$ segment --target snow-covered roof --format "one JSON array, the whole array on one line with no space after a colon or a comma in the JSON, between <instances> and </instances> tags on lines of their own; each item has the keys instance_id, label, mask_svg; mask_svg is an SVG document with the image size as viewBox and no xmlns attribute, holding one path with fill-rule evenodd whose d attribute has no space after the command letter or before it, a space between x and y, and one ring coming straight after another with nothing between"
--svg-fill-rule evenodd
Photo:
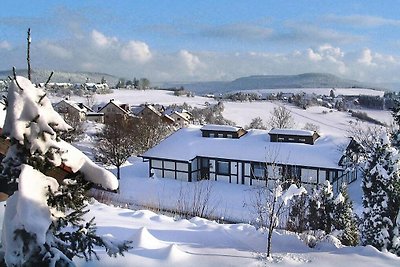
<instances>
[{"instance_id":1,"label":"snow-covered roof","mask_svg":"<svg viewBox=\"0 0 400 267\"><path fill-rule=\"evenodd\" d=\"M58 104L57 102L56 106L63 102L64 102L70 106L74 108L78 111L81 112L85 112L92 111L91 109L82 103L78 103L74 101L62 99Z\"/></svg>"},{"instance_id":2,"label":"snow-covered roof","mask_svg":"<svg viewBox=\"0 0 400 267\"><path fill-rule=\"evenodd\" d=\"M269 131L269 134L284 135L289 135L306 136L313 136L315 132L313 131L306 130L292 129L284 129L274 128Z\"/></svg>"},{"instance_id":3,"label":"snow-covered roof","mask_svg":"<svg viewBox=\"0 0 400 267\"><path fill-rule=\"evenodd\" d=\"M141 113L145 107L142 105L138 106L131 106L130 110L132 114L133 113L135 115L137 115Z\"/></svg>"},{"instance_id":4,"label":"snow-covered roof","mask_svg":"<svg viewBox=\"0 0 400 267\"><path fill-rule=\"evenodd\" d=\"M157 115L161 117L163 115L152 105L145 105L145 107L146 107L150 110Z\"/></svg>"},{"instance_id":5,"label":"snow-covered roof","mask_svg":"<svg viewBox=\"0 0 400 267\"><path fill-rule=\"evenodd\" d=\"M228 132L236 132L242 128L237 126L221 125L208 124L201 127L201 130L207 131L211 131Z\"/></svg>"},{"instance_id":6,"label":"snow-covered roof","mask_svg":"<svg viewBox=\"0 0 400 267\"><path fill-rule=\"evenodd\" d=\"M117 100L111 99L110 101L99 109L98 112L101 112L104 108L105 110L105 107L111 104L118 108L120 110L127 114L128 114L128 112L122 108L121 109L121 105L125 105L123 103Z\"/></svg>"},{"instance_id":7,"label":"snow-covered roof","mask_svg":"<svg viewBox=\"0 0 400 267\"><path fill-rule=\"evenodd\" d=\"M164 111L164 114L170 115L175 112L180 113L189 113L189 111L181 107L171 107L173 108L169 108Z\"/></svg>"},{"instance_id":8,"label":"snow-covered roof","mask_svg":"<svg viewBox=\"0 0 400 267\"><path fill-rule=\"evenodd\" d=\"M144 153L142 157L168 159L180 161L189 161L199 156L206 157L225 159L283 164L324 168L341 169L338 163L344 150L350 141L347 137L339 138L335 136L324 135L317 140L314 145L298 143L289 143L271 142L267 131L253 129L239 139L223 138L203 138L201 132L201 126L188 126L190 127L181 129L167 138L158 145Z\"/></svg>"}]
</instances>

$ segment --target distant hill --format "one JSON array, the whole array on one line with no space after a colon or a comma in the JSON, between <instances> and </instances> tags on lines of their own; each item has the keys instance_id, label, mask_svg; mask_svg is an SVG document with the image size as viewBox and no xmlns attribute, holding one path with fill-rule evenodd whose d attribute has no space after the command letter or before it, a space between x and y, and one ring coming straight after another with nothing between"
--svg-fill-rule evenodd
<instances>
[{"instance_id":1,"label":"distant hill","mask_svg":"<svg viewBox=\"0 0 400 267\"><path fill-rule=\"evenodd\" d=\"M167 86L183 86L187 89L199 93L206 93L210 92L215 93L223 93L232 91L243 90L265 89L294 88L332 88L336 87L341 88L375 88L373 86L353 80L343 79L331 74L325 73L304 73L306 74L292 75L257 75L239 78L229 82L202 82L182 84L167 84Z\"/></svg>"},{"instance_id":2,"label":"distant hill","mask_svg":"<svg viewBox=\"0 0 400 267\"><path fill-rule=\"evenodd\" d=\"M115 76L103 73L89 72L71 72L59 71L55 71L52 77L51 82L61 82L80 83L85 83L88 77L90 82L98 83L101 82L102 77L104 77L109 85L114 85L118 82L119 78ZM35 83L46 82L51 72L50 70L32 70L32 81ZM6 71L0 71L0 79L5 79L9 76L12 76L12 70L8 70ZM19 75L27 77L27 69L23 70L17 70L17 75Z\"/></svg>"}]
</instances>

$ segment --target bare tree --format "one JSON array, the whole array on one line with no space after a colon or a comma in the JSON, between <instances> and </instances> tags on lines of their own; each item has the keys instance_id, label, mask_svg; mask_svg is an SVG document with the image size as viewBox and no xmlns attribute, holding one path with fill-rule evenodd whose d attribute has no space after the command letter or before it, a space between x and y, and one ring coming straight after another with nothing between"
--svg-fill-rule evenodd
<instances>
[{"instance_id":1,"label":"bare tree","mask_svg":"<svg viewBox=\"0 0 400 267\"><path fill-rule=\"evenodd\" d=\"M350 124L347 132L349 136L353 138L357 143L362 145L364 150L364 153L368 153L371 152L374 147L374 146L379 140L380 136L382 136L382 134L386 132L386 128L385 127L373 125L374 126L367 125L363 123L357 122L351 122Z\"/></svg>"},{"instance_id":2,"label":"bare tree","mask_svg":"<svg viewBox=\"0 0 400 267\"><path fill-rule=\"evenodd\" d=\"M87 106L90 108L92 108L96 102L95 94L94 93L90 93L85 95L86 101Z\"/></svg>"},{"instance_id":3,"label":"bare tree","mask_svg":"<svg viewBox=\"0 0 400 267\"><path fill-rule=\"evenodd\" d=\"M171 125L167 123L162 121L162 118L156 115L148 115L141 118L136 118L132 119L133 135L133 140L136 154L140 154L144 152L158 144L166 137L172 133L174 129Z\"/></svg>"},{"instance_id":4,"label":"bare tree","mask_svg":"<svg viewBox=\"0 0 400 267\"><path fill-rule=\"evenodd\" d=\"M303 129L305 130L314 131L318 132L320 129L321 128L317 125L312 123L307 122L304 126Z\"/></svg>"},{"instance_id":5,"label":"bare tree","mask_svg":"<svg viewBox=\"0 0 400 267\"><path fill-rule=\"evenodd\" d=\"M148 89L149 89L150 85L150 81L146 78L140 78L139 83L139 87L141 90Z\"/></svg>"},{"instance_id":6,"label":"bare tree","mask_svg":"<svg viewBox=\"0 0 400 267\"><path fill-rule=\"evenodd\" d=\"M271 114L268 125L272 128L290 128L294 127L294 120L292 116L290 111L286 108L282 106L278 106L280 107L275 107Z\"/></svg>"},{"instance_id":7,"label":"bare tree","mask_svg":"<svg viewBox=\"0 0 400 267\"><path fill-rule=\"evenodd\" d=\"M135 151L134 141L132 127L130 121L122 119L118 120L112 120L105 125L102 131L98 136L98 140L96 145L93 151L96 159L104 163L113 165L117 167L117 178L120 179L120 167Z\"/></svg>"},{"instance_id":8,"label":"bare tree","mask_svg":"<svg viewBox=\"0 0 400 267\"><path fill-rule=\"evenodd\" d=\"M255 213L257 225L260 227L268 230L266 255L267 259L271 257L272 238L273 232L280 224L280 219L284 214L288 212L288 201L294 197L307 192L303 187L298 188L295 184L292 184L288 187L290 181L285 179L285 177L281 174L280 167L274 163L269 165L269 168L265 168L266 176L269 178L267 186L260 186L256 188L256 194L253 195L250 205ZM284 188L287 188L285 191Z\"/></svg>"},{"instance_id":9,"label":"bare tree","mask_svg":"<svg viewBox=\"0 0 400 267\"><path fill-rule=\"evenodd\" d=\"M213 194L213 187L214 183L211 181L200 181L192 183L187 184L182 182L178 195L176 210L177 214L186 218L190 218L195 216L203 218L212 218L220 202L216 202L211 199Z\"/></svg>"},{"instance_id":10,"label":"bare tree","mask_svg":"<svg viewBox=\"0 0 400 267\"><path fill-rule=\"evenodd\" d=\"M260 129L264 130L267 129L267 128L264 123L262 119L260 118L262 117L255 117L257 118L253 118L249 125L244 128L249 129Z\"/></svg>"},{"instance_id":11,"label":"bare tree","mask_svg":"<svg viewBox=\"0 0 400 267\"><path fill-rule=\"evenodd\" d=\"M65 132L61 133L60 136L62 139L68 142L72 142L77 140L80 135L84 132L83 122L82 122L78 113L63 113L63 118L65 122L73 128L72 130Z\"/></svg>"}]
</instances>

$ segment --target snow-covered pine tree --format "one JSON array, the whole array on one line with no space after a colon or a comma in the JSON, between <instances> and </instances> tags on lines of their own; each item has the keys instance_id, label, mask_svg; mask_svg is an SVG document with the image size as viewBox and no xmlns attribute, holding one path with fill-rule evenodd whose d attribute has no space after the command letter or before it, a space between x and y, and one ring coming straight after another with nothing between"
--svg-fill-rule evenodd
<instances>
[{"instance_id":1,"label":"snow-covered pine tree","mask_svg":"<svg viewBox=\"0 0 400 267\"><path fill-rule=\"evenodd\" d=\"M321 189L320 198L321 196L321 203L323 207L323 214L321 219L323 220L323 226L322 230L324 230L327 234L332 232L333 224L334 199L333 189L332 186L328 180L326 180L323 185Z\"/></svg>"},{"instance_id":2,"label":"snow-covered pine tree","mask_svg":"<svg viewBox=\"0 0 400 267\"><path fill-rule=\"evenodd\" d=\"M395 99L393 108L391 109L391 113L393 118L396 125L396 127L394 127L391 138L393 146L397 147L395 148L400 148L400 106L400 101Z\"/></svg>"},{"instance_id":3,"label":"snow-covered pine tree","mask_svg":"<svg viewBox=\"0 0 400 267\"><path fill-rule=\"evenodd\" d=\"M307 230L308 230L308 211L309 207L308 205L309 199L309 195L307 194L301 194L301 195L293 197L290 207L289 217L287 225L287 230L299 233L301 233Z\"/></svg>"},{"instance_id":4,"label":"snow-covered pine tree","mask_svg":"<svg viewBox=\"0 0 400 267\"><path fill-rule=\"evenodd\" d=\"M308 203L308 210L307 214L308 220L307 228L310 230L321 230L325 228L323 220L322 220L324 212L324 206L322 205L321 198L320 193L321 195L321 190L318 188L313 188L312 194L309 196Z\"/></svg>"},{"instance_id":5,"label":"snow-covered pine tree","mask_svg":"<svg viewBox=\"0 0 400 267\"><path fill-rule=\"evenodd\" d=\"M309 230L322 230L326 233L331 233L332 229L333 214L334 204L334 200L332 187L329 181L325 181L325 182L321 187L314 189L312 194L309 198L308 205L308 226Z\"/></svg>"},{"instance_id":6,"label":"snow-covered pine tree","mask_svg":"<svg viewBox=\"0 0 400 267\"><path fill-rule=\"evenodd\" d=\"M364 208L363 215L363 222L361 234L361 239L364 245L371 245L381 250L387 250L400 256L399 234L396 226L399 215L400 197L398 189L399 177L399 167L400 162L398 150L392 146L387 134L384 134L375 145L370 153L365 169L364 179L362 184L363 194L363 204Z\"/></svg>"},{"instance_id":7,"label":"snow-covered pine tree","mask_svg":"<svg viewBox=\"0 0 400 267\"><path fill-rule=\"evenodd\" d=\"M109 255L117 255L128 249L129 242L120 242L96 235L96 230L93 219L86 223L82 216L87 212L84 192L89 186L89 181L110 189L115 189L119 186L116 177L109 172L97 166L78 150L58 137L57 132L66 131L70 128L54 110L44 91L36 87L28 80L22 77L17 77L9 84L7 100L7 112L3 130L3 135L10 138L11 145L2 163L0 179L4 179L10 187L11 195L7 200L0 246L0 265L15 266L74 266L72 259L76 256L89 260L97 256L94 250L95 246L104 246ZM76 173L59 184L56 179L45 175L46 171L62 164L69 166Z\"/></svg>"},{"instance_id":8,"label":"snow-covered pine tree","mask_svg":"<svg viewBox=\"0 0 400 267\"><path fill-rule=\"evenodd\" d=\"M333 220L333 226L334 230L338 232L337 236L343 245L350 246L354 246L358 244L359 240L359 235L358 231L357 222L353 212L353 205L351 201L347 192L347 186L342 186L340 193L336 197L334 201Z\"/></svg>"}]
</instances>

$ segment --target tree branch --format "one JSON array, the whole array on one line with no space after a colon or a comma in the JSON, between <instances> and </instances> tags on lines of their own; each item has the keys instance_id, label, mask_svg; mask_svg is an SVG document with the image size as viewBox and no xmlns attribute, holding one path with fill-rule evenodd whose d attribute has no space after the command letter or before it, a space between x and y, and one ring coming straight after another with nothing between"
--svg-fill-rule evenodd
<instances>
[{"instance_id":1,"label":"tree branch","mask_svg":"<svg viewBox=\"0 0 400 267\"><path fill-rule=\"evenodd\" d=\"M16 72L16 68L14 66L13 68L13 73L14 81L15 81L17 85L20 89L20 90L24 91L23 90L19 84L17 80Z\"/></svg>"},{"instance_id":2,"label":"tree branch","mask_svg":"<svg viewBox=\"0 0 400 267\"><path fill-rule=\"evenodd\" d=\"M54 73L54 71L52 71L45 84L44 87L46 87L50 81Z\"/></svg>"},{"instance_id":3,"label":"tree branch","mask_svg":"<svg viewBox=\"0 0 400 267\"><path fill-rule=\"evenodd\" d=\"M28 28L27 37L27 61L28 71L27 69L28 73L28 79L31 80L31 72L30 55L30 47L31 41L30 28Z\"/></svg>"}]
</instances>

